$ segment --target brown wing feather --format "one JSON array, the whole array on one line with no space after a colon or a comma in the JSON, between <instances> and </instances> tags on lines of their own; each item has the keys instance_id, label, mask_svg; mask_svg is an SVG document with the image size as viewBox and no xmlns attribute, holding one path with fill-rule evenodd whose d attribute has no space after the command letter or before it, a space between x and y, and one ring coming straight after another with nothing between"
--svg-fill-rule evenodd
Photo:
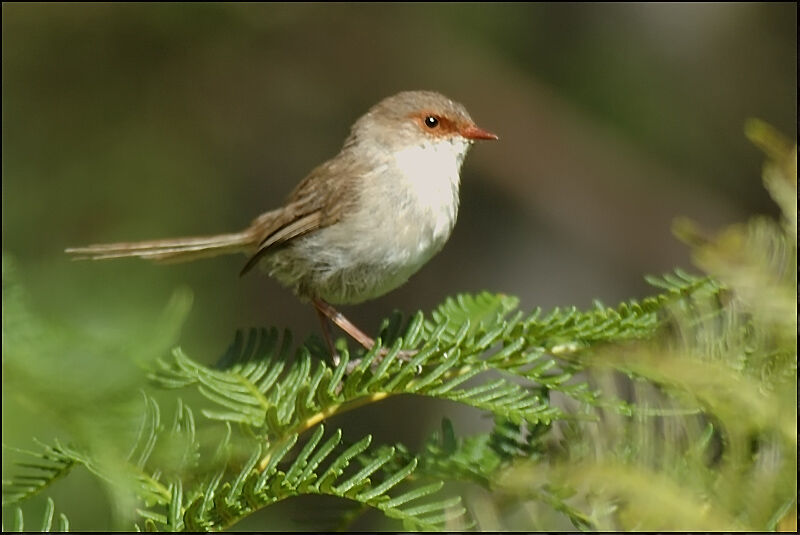
<instances>
[{"instance_id":1,"label":"brown wing feather","mask_svg":"<svg viewBox=\"0 0 800 535\"><path fill-rule=\"evenodd\" d=\"M353 200L353 196L350 185L352 181L346 179L357 171L351 165L345 164L351 159L343 158L341 156L326 162L313 170L295 189L290 195L286 206L281 210L265 214L254 220L249 230L261 237L258 247L240 272L241 276L253 268L265 255L309 233L337 222L343 213L349 209Z\"/></svg>"},{"instance_id":2,"label":"brown wing feather","mask_svg":"<svg viewBox=\"0 0 800 535\"><path fill-rule=\"evenodd\" d=\"M264 255L275 248L285 244L294 239L320 228L320 212L317 211L297 219L279 229L265 238L261 243L257 251L250 257L240 273L240 276L246 273L255 266Z\"/></svg>"}]
</instances>

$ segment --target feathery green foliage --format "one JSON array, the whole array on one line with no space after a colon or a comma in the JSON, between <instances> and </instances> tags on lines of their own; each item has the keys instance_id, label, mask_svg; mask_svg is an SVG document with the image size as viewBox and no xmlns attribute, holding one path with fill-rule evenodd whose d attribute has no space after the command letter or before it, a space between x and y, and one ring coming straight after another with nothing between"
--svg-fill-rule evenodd
<instances>
[{"instance_id":1,"label":"feathery green foliage","mask_svg":"<svg viewBox=\"0 0 800 535\"><path fill-rule=\"evenodd\" d=\"M575 490L570 504L585 511L596 528L614 530L796 530L797 419L796 258L796 150L760 122L749 123L748 135L772 157L765 167L764 181L783 213L781 225L761 216L711 235L685 220L676 221L676 233L692 246L695 262L715 279L717 291L694 292L665 306L664 332L638 344L602 348L582 356L606 391L615 390L613 373L622 372L633 378L629 395L632 405L656 409L663 416L627 418L596 408L602 427L580 421L566 422L562 427L561 454L546 461L526 460L515 464L495 481L507 492L536 499L538 491L556 481ZM669 290L676 281L666 280L657 284Z\"/></svg>"},{"instance_id":2,"label":"feathery green foliage","mask_svg":"<svg viewBox=\"0 0 800 535\"><path fill-rule=\"evenodd\" d=\"M4 506L17 503L27 499L41 492L54 482L68 474L71 469L80 461L64 449L59 443L53 446L42 445L44 452L30 452L23 450L16 450L36 459L31 462L16 462L17 466L26 470L26 474L18 476L12 481L4 482L2 502Z\"/></svg>"},{"instance_id":3,"label":"feathery green foliage","mask_svg":"<svg viewBox=\"0 0 800 535\"><path fill-rule=\"evenodd\" d=\"M708 275L696 276L683 271L647 279L660 293L611 308L597 302L591 309L519 310L517 298L487 292L450 298L428 315L418 312L404 322L399 313L383 323L380 336L390 347L384 356L379 338L372 350L352 354L340 340L340 362L334 366L319 340L296 346L289 331L281 335L276 328L239 332L217 364L207 367L177 347L168 358L141 361L149 368L150 391L142 395L144 410L121 411L114 433L75 433L76 447L56 440L37 453L8 449L27 458L16 465L21 472L4 482L3 506L30 501L77 467L84 468L104 484L124 526L150 531L198 531L230 529L260 510L293 497L319 495L334 497L356 507L341 519L348 523L365 510L377 511L406 530L495 529L776 529L796 506L796 301L796 154L765 125L751 123L747 133L771 155L764 174L765 184L785 213L780 224L761 217L711 237L685 221L676 222L676 232L692 246L696 262ZM325 422L334 417L401 394L454 402L494 418L493 430L460 437L449 421L416 452L403 443L373 445L371 433L351 438L341 428L326 434ZM13 336L9 359L21 369L23 360L12 357L44 348L38 340L48 328L34 320L4 255L4 332ZM188 301L178 296L166 316L174 319L152 347L160 347L176 330ZM166 419L156 398L172 400L173 416ZM53 503L49 500L41 526L53 528ZM192 408L174 395L178 390L193 398Z\"/></svg>"},{"instance_id":4,"label":"feathery green foliage","mask_svg":"<svg viewBox=\"0 0 800 535\"><path fill-rule=\"evenodd\" d=\"M294 448L299 438L295 434L275 449L264 469L260 471L256 468L262 449L256 445L251 456L234 477L226 478L222 470L187 494L180 486L180 480L172 485L172 497L164 512L140 511L149 529L193 531L226 528L258 509L288 498L304 494L323 494L352 500L379 510L389 517L400 520L406 530L439 530L446 521L460 517L465 512L458 499L439 499L419 504L419 500L426 498L438 490L441 485L427 485L390 497L386 494L413 472L416 465L416 460L381 478L380 484L370 479L393 455L392 449L376 455L368 452L371 439L369 435L347 448L342 446L342 432L338 430L323 442L324 426L320 425L309 439L299 448ZM354 473L346 471L356 455L370 460L363 468ZM290 451L295 454L291 461Z\"/></svg>"},{"instance_id":5,"label":"feathery green foliage","mask_svg":"<svg viewBox=\"0 0 800 535\"><path fill-rule=\"evenodd\" d=\"M52 499L48 497L42 516L40 525L36 526L36 531L47 532L57 531L58 532L69 532L69 519L62 513L59 514L56 525L54 524L55 516L55 505ZM17 507L14 512L14 522L9 531L17 532L32 531L30 527L25 525L23 511ZM2 529L5 533L6 529L4 525Z\"/></svg>"}]
</instances>

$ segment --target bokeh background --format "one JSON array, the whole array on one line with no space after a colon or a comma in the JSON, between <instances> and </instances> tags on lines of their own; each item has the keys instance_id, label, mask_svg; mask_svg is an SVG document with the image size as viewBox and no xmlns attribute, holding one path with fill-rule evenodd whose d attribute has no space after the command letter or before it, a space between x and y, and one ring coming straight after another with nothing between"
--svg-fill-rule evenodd
<instances>
[{"instance_id":1,"label":"bokeh background","mask_svg":"<svg viewBox=\"0 0 800 535\"><path fill-rule=\"evenodd\" d=\"M672 236L670 226L676 216L688 216L710 229L775 210L760 181L761 154L742 135L746 118L762 118L793 138L797 115L797 8L795 3L679 4L2 4L2 234L4 255L12 255L35 312L63 329L120 336L153 328L174 289L187 286L195 296L192 310L176 342L193 358L210 363L224 350L237 328L274 325L291 328L300 340L319 331L315 313L272 280L257 275L237 276L244 257L227 257L159 268L134 259L96 263L72 262L62 253L65 246L235 231L263 211L276 207L309 170L338 151L353 121L378 100L404 89L435 89L466 105L478 124L499 134L501 141L474 146L463 167L460 219L445 249L403 287L373 302L343 310L369 333L393 310L429 310L450 294L487 290L518 295L523 309L564 305L589 306L595 298L609 304L650 293L642 275L691 266L685 247ZM388 441L427 436L451 406L438 411L416 400L393 400L358 414L364 425ZM57 433L57 424L5 395L10 380L4 372L3 443L25 446L31 434ZM77 528L101 528L88 513L73 520ZM80 354L65 352L63 365L82 367ZM476 414L468 413L455 428L468 430ZM101 382L105 371L83 373Z\"/></svg>"}]
</instances>

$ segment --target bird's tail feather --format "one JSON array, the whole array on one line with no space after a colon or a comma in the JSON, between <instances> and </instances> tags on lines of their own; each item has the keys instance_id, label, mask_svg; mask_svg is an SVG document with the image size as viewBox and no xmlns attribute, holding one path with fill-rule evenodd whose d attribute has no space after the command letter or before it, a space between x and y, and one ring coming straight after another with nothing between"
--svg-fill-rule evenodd
<instances>
[{"instance_id":1,"label":"bird's tail feather","mask_svg":"<svg viewBox=\"0 0 800 535\"><path fill-rule=\"evenodd\" d=\"M88 259L95 260L130 257L136 257L154 261L167 263L188 261L227 254L244 253L250 251L252 245L253 237L250 232L243 232L210 236L181 238L136 242L125 242L105 244L96 244L83 247L67 248L65 252L75 256L75 259Z\"/></svg>"}]
</instances>

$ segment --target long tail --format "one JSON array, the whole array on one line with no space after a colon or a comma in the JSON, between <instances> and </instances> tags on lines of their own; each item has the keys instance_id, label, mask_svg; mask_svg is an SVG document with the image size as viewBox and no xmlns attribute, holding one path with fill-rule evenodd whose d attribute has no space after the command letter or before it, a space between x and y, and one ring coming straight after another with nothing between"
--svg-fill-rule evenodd
<instances>
[{"instance_id":1,"label":"long tail","mask_svg":"<svg viewBox=\"0 0 800 535\"><path fill-rule=\"evenodd\" d=\"M75 255L76 259L87 259L96 260L129 257L134 257L161 262L181 262L227 254L246 253L251 250L253 242L252 232L248 229L243 232L201 237L192 237L136 242L128 242L105 244L98 244L81 247L69 248L64 251L69 254Z\"/></svg>"}]
</instances>

